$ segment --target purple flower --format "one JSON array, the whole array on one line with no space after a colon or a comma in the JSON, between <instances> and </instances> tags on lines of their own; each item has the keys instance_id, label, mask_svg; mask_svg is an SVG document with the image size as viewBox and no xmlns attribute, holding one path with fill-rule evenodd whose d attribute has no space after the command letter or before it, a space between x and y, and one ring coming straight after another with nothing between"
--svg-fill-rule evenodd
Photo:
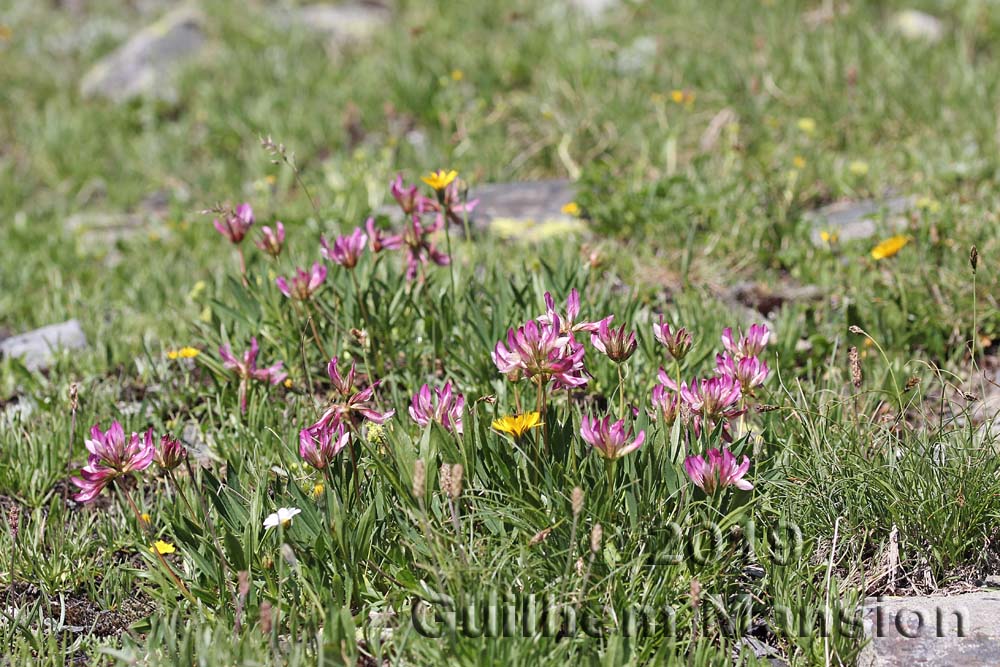
<instances>
[{"instance_id":1,"label":"purple flower","mask_svg":"<svg viewBox=\"0 0 1000 667\"><path fill-rule=\"evenodd\" d=\"M743 410L738 407L742 395L740 383L736 378L727 375L699 380L695 379L690 384L684 383L678 388L675 383L661 367L658 377L662 384L678 392L686 408L694 415L693 422L695 433L699 435L703 421L711 429L721 420L723 427L723 439L729 440L728 420L742 414Z\"/></svg>"},{"instance_id":2,"label":"purple flower","mask_svg":"<svg viewBox=\"0 0 1000 667\"><path fill-rule=\"evenodd\" d=\"M654 416L662 421L665 425L669 426L673 424L679 415L681 402L677 393L665 385L657 384L652 391L651 402L655 409Z\"/></svg>"},{"instance_id":3,"label":"purple flower","mask_svg":"<svg viewBox=\"0 0 1000 667\"><path fill-rule=\"evenodd\" d=\"M744 337L741 330L739 337L734 339L732 328L727 327L723 332L721 339L725 350L736 360L746 357L759 355L769 343L770 332L766 326L761 324L753 324Z\"/></svg>"},{"instance_id":4,"label":"purple flower","mask_svg":"<svg viewBox=\"0 0 1000 667\"><path fill-rule=\"evenodd\" d=\"M263 251L273 257L279 256L282 251L285 238L285 229L282 223L278 221L274 230L268 226L262 226L262 237L256 242L256 246Z\"/></svg>"},{"instance_id":5,"label":"purple flower","mask_svg":"<svg viewBox=\"0 0 1000 667\"><path fill-rule=\"evenodd\" d=\"M215 227L218 232L229 239L232 244L239 244L243 240L250 228L254 222L254 216L252 208L249 203L244 203L236 207L235 211L225 217L224 222L217 219L213 221Z\"/></svg>"},{"instance_id":6,"label":"purple flower","mask_svg":"<svg viewBox=\"0 0 1000 667\"><path fill-rule=\"evenodd\" d=\"M440 225L436 223L426 227L420 220L418 216L414 216L407 221L401 236L402 243L406 246L406 257L407 267L406 276L408 280L414 279L422 265L432 262L440 266L450 265L451 259L446 253L439 250L430 240L430 235L438 229Z\"/></svg>"},{"instance_id":7,"label":"purple flower","mask_svg":"<svg viewBox=\"0 0 1000 667\"><path fill-rule=\"evenodd\" d=\"M229 344L220 346L219 351L225 368L234 371L240 379L240 385L239 392L241 411L246 413L247 403L247 395L248 381L253 380L269 383L275 385L283 381L288 375L282 371L283 363L279 362L267 368L257 368L257 358L259 351L257 340L253 336L250 348L245 352L242 359L237 358L233 353Z\"/></svg>"},{"instance_id":8,"label":"purple flower","mask_svg":"<svg viewBox=\"0 0 1000 667\"><path fill-rule=\"evenodd\" d=\"M738 381L743 392L747 392L756 387L761 386L769 375L769 369L765 363L755 356L744 357L737 361L727 354L718 354L716 358L716 371L721 375L733 377Z\"/></svg>"},{"instance_id":9,"label":"purple flower","mask_svg":"<svg viewBox=\"0 0 1000 667\"><path fill-rule=\"evenodd\" d=\"M172 470L182 463L187 456L187 449L177 440L168 435L162 435L159 448L155 453L155 461L160 468L167 470Z\"/></svg>"},{"instance_id":10,"label":"purple flower","mask_svg":"<svg viewBox=\"0 0 1000 667\"><path fill-rule=\"evenodd\" d=\"M465 224L464 217L472 212L478 203L478 199L463 202L460 192L458 181L454 181L445 188L442 199L442 205L444 210L444 214L452 224L461 225Z\"/></svg>"},{"instance_id":11,"label":"purple flower","mask_svg":"<svg viewBox=\"0 0 1000 667\"><path fill-rule=\"evenodd\" d=\"M409 216L418 215L436 208L436 204L432 200L427 198L420 194L417 185L406 187L404 184L401 172L390 185L390 192L400 206L405 215Z\"/></svg>"},{"instance_id":12,"label":"purple flower","mask_svg":"<svg viewBox=\"0 0 1000 667\"><path fill-rule=\"evenodd\" d=\"M301 457L310 465L319 471L325 469L348 443L351 433L337 420L331 420L327 423L322 425L314 425L301 430L299 452Z\"/></svg>"},{"instance_id":13,"label":"purple flower","mask_svg":"<svg viewBox=\"0 0 1000 667\"><path fill-rule=\"evenodd\" d=\"M346 377L342 376L338 369L339 358L333 357L328 365L328 374L335 388L340 395L341 400L332 404L315 424L309 427L310 429L327 428L334 423L356 423L363 418L378 424L382 424L395 414L395 410L380 412L374 408L372 402L375 390L379 385L381 381L377 380L361 391L353 392L356 375L356 365L352 362L351 368Z\"/></svg>"},{"instance_id":14,"label":"purple flower","mask_svg":"<svg viewBox=\"0 0 1000 667\"><path fill-rule=\"evenodd\" d=\"M350 269L355 267L364 251L368 238L359 226L349 235L342 235L337 237L331 247L325 238L321 238L322 249L321 254L327 259Z\"/></svg>"},{"instance_id":15,"label":"purple flower","mask_svg":"<svg viewBox=\"0 0 1000 667\"><path fill-rule=\"evenodd\" d=\"M661 314L659 323L653 325L654 336L661 344L665 346L672 357L678 361L682 360L688 353L692 345L692 336L683 328L672 331L669 324L664 322Z\"/></svg>"},{"instance_id":16,"label":"purple flower","mask_svg":"<svg viewBox=\"0 0 1000 667\"><path fill-rule=\"evenodd\" d=\"M545 292L544 299L546 306L546 313L536 319L543 324L551 324L558 319L561 325L561 333L587 332L592 333L597 332L601 322L575 322L580 310L580 298L579 293L575 288L570 291L566 301L566 311L565 316L560 316L556 313L553 298L549 292ZM614 316L608 316L605 321L610 322Z\"/></svg>"},{"instance_id":17,"label":"purple flower","mask_svg":"<svg viewBox=\"0 0 1000 667\"><path fill-rule=\"evenodd\" d=\"M498 369L512 379L519 378L522 374L529 378L538 376L543 383L554 378L557 387L577 387L586 384L588 380L583 362L584 348L570 335L560 334L560 318L553 313L552 324L545 324L532 320L517 329L508 329L506 347L502 341L498 341L491 356Z\"/></svg>"},{"instance_id":18,"label":"purple flower","mask_svg":"<svg viewBox=\"0 0 1000 667\"><path fill-rule=\"evenodd\" d=\"M453 391L451 383L447 382L442 389L434 389L433 394L430 388L426 383L412 398L409 413L412 419L420 426L426 427L433 421L437 421L448 431L462 435L462 413L465 401L464 396Z\"/></svg>"},{"instance_id":19,"label":"purple flower","mask_svg":"<svg viewBox=\"0 0 1000 667\"><path fill-rule=\"evenodd\" d=\"M602 456L608 459L615 459L620 458L640 448L645 441L645 432L640 430L634 438L632 429L625 430L624 419L611 423L611 416L603 419L589 417L584 414L581 424L580 434L584 441L588 443Z\"/></svg>"},{"instance_id":20,"label":"purple flower","mask_svg":"<svg viewBox=\"0 0 1000 667\"><path fill-rule=\"evenodd\" d=\"M597 333L591 333L591 342L594 347L616 363L622 363L630 358L637 348L636 334L632 332L626 333L626 326L624 325L617 329L609 327L610 317L600 321Z\"/></svg>"},{"instance_id":21,"label":"purple flower","mask_svg":"<svg viewBox=\"0 0 1000 667\"><path fill-rule=\"evenodd\" d=\"M710 449L707 453L707 460L701 456L689 456L685 459L684 468L693 483L708 494L712 494L717 490L731 485L743 490L752 490L754 485L744 478L750 466L750 460L745 454L738 465L735 456L728 450L723 448L721 452L717 449Z\"/></svg>"},{"instance_id":22,"label":"purple flower","mask_svg":"<svg viewBox=\"0 0 1000 667\"><path fill-rule=\"evenodd\" d=\"M71 477L71 482L82 490L74 498L77 502L86 503L92 502L110 482L118 477L147 468L153 461L155 454L152 438L152 429L147 430L143 437L134 432L127 440L122 425L115 420L106 432L102 432L97 424L92 427L90 439L85 441L86 448L90 452L87 465L81 470L81 477Z\"/></svg>"},{"instance_id":23,"label":"purple flower","mask_svg":"<svg viewBox=\"0 0 1000 667\"><path fill-rule=\"evenodd\" d=\"M296 268L296 275L291 277L291 283L283 276L276 277L275 282L281 292L287 297L302 301L308 300L324 282L327 275L327 268L316 261L308 272L300 268Z\"/></svg>"},{"instance_id":24,"label":"purple flower","mask_svg":"<svg viewBox=\"0 0 1000 667\"><path fill-rule=\"evenodd\" d=\"M402 235L387 235L375 225L374 218L369 217L366 222L366 229L371 250L376 253L386 250L391 250L398 249L402 244Z\"/></svg>"}]
</instances>

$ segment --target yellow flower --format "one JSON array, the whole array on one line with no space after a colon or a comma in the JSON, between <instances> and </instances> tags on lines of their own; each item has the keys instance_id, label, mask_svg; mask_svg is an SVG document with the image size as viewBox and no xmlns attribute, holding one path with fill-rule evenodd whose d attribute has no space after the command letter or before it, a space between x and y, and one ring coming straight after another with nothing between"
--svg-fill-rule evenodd
<instances>
[{"instance_id":1,"label":"yellow flower","mask_svg":"<svg viewBox=\"0 0 1000 667\"><path fill-rule=\"evenodd\" d=\"M319 499L323 493L325 488L323 483L316 483L312 490L312 495L314 499Z\"/></svg>"},{"instance_id":2,"label":"yellow flower","mask_svg":"<svg viewBox=\"0 0 1000 667\"><path fill-rule=\"evenodd\" d=\"M0 24L0 40L6 41L9 40L12 35L11 29L6 25Z\"/></svg>"},{"instance_id":3,"label":"yellow flower","mask_svg":"<svg viewBox=\"0 0 1000 667\"><path fill-rule=\"evenodd\" d=\"M894 256L909 242L909 237L902 235L896 235L881 242L872 249L870 254L873 259L878 260Z\"/></svg>"},{"instance_id":4,"label":"yellow flower","mask_svg":"<svg viewBox=\"0 0 1000 667\"><path fill-rule=\"evenodd\" d=\"M524 414L511 416L505 416L492 422L492 428L497 431L513 435L516 439L522 437L527 431L540 425L540 412L533 411Z\"/></svg>"},{"instance_id":5,"label":"yellow flower","mask_svg":"<svg viewBox=\"0 0 1000 667\"><path fill-rule=\"evenodd\" d=\"M162 555L171 554L175 553L176 550L173 544L158 539L150 548L150 552Z\"/></svg>"},{"instance_id":6,"label":"yellow flower","mask_svg":"<svg viewBox=\"0 0 1000 667\"><path fill-rule=\"evenodd\" d=\"M816 129L816 121L812 118L806 117L802 117L797 122L797 126L799 130L806 134L813 134Z\"/></svg>"},{"instance_id":7,"label":"yellow flower","mask_svg":"<svg viewBox=\"0 0 1000 667\"><path fill-rule=\"evenodd\" d=\"M289 389L292 388L293 384L291 378L286 378L283 383L285 387Z\"/></svg>"},{"instance_id":8,"label":"yellow flower","mask_svg":"<svg viewBox=\"0 0 1000 667\"><path fill-rule=\"evenodd\" d=\"M196 299L204 292L206 288L206 284L204 280L198 280L193 286L188 295L188 299L192 301Z\"/></svg>"},{"instance_id":9,"label":"yellow flower","mask_svg":"<svg viewBox=\"0 0 1000 667\"><path fill-rule=\"evenodd\" d=\"M689 106L694 103L695 95L692 91L686 90L676 89L671 91L670 96L672 101L677 104L683 104Z\"/></svg>"},{"instance_id":10,"label":"yellow flower","mask_svg":"<svg viewBox=\"0 0 1000 667\"><path fill-rule=\"evenodd\" d=\"M561 212L573 216L579 216L581 211L579 205L575 202L571 201L561 207Z\"/></svg>"},{"instance_id":11,"label":"yellow flower","mask_svg":"<svg viewBox=\"0 0 1000 667\"><path fill-rule=\"evenodd\" d=\"M177 350L171 350L167 352L167 358L171 360L184 359L188 359L196 357L200 354L200 350L189 346L186 346Z\"/></svg>"},{"instance_id":12,"label":"yellow flower","mask_svg":"<svg viewBox=\"0 0 1000 667\"><path fill-rule=\"evenodd\" d=\"M145 524L149 524L151 521L151 516L147 513L142 513L140 516L140 520Z\"/></svg>"},{"instance_id":13,"label":"yellow flower","mask_svg":"<svg viewBox=\"0 0 1000 667\"><path fill-rule=\"evenodd\" d=\"M458 174L455 170L448 171L442 170L438 170L421 179L432 188L437 191L443 190L454 181Z\"/></svg>"},{"instance_id":14,"label":"yellow flower","mask_svg":"<svg viewBox=\"0 0 1000 667\"><path fill-rule=\"evenodd\" d=\"M835 231L830 231L824 230L820 232L820 237L823 242L832 245L837 243L839 239L839 233Z\"/></svg>"},{"instance_id":15,"label":"yellow flower","mask_svg":"<svg viewBox=\"0 0 1000 667\"><path fill-rule=\"evenodd\" d=\"M464 72L460 69L454 69L451 73L452 80L457 82L462 80L464 77Z\"/></svg>"},{"instance_id":16,"label":"yellow flower","mask_svg":"<svg viewBox=\"0 0 1000 667\"><path fill-rule=\"evenodd\" d=\"M794 156L792 161L793 165L796 169L803 169L806 165L806 159L799 155Z\"/></svg>"},{"instance_id":17,"label":"yellow flower","mask_svg":"<svg viewBox=\"0 0 1000 667\"><path fill-rule=\"evenodd\" d=\"M851 162L848 167L850 173L856 176L863 176L867 174L869 170L869 165L863 161L857 160Z\"/></svg>"}]
</instances>

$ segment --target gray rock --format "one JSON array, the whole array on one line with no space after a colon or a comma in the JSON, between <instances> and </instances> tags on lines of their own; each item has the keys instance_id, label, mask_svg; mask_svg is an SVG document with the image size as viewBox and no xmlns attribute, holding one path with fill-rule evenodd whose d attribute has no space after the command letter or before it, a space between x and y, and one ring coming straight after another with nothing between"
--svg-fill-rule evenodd
<instances>
[{"instance_id":1,"label":"gray rock","mask_svg":"<svg viewBox=\"0 0 1000 667\"><path fill-rule=\"evenodd\" d=\"M862 667L885 667L897 665L961 665L965 667L994 667L1000 663L1000 591L980 591L960 595L904 598L892 597L867 600L865 606L863 620L866 634L871 640L857 663Z\"/></svg>"},{"instance_id":2,"label":"gray rock","mask_svg":"<svg viewBox=\"0 0 1000 667\"><path fill-rule=\"evenodd\" d=\"M598 20L602 19L610 12L620 5L620 0L569 0L569 5L570 9L580 13L587 18L593 20Z\"/></svg>"},{"instance_id":3,"label":"gray rock","mask_svg":"<svg viewBox=\"0 0 1000 667\"><path fill-rule=\"evenodd\" d=\"M649 36L635 38L630 44L619 51L616 58L616 69L623 74L634 74L645 70L656 59L658 46L656 38Z\"/></svg>"},{"instance_id":4,"label":"gray rock","mask_svg":"<svg viewBox=\"0 0 1000 667\"><path fill-rule=\"evenodd\" d=\"M324 3L309 5L296 9L282 20L299 26L326 37L328 44L335 47L363 42L370 39L390 21L391 13L387 7L377 4L365 2L352 2L343 4L328 4Z\"/></svg>"},{"instance_id":5,"label":"gray rock","mask_svg":"<svg viewBox=\"0 0 1000 667\"><path fill-rule=\"evenodd\" d=\"M825 231L837 233L840 242L864 239L874 236L878 230L880 221L890 232L906 227L907 221L903 214L914 205L914 200L910 197L895 197L882 200L869 200L836 202L819 209L806 216L812 228L812 241L818 246L825 245L820 234Z\"/></svg>"},{"instance_id":6,"label":"gray rock","mask_svg":"<svg viewBox=\"0 0 1000 667\"><path fill-rule=\"evenodd\" d=\"M486 184L470 191L468 199L479 199L470 219L478 227L486 229L492 234L502 238L533 242L576 234L586 234L587 225L577 217L563 211L563 207L572 202L575 196L575 186L568 180L549 180L545 181Z\"/></svg>"},{"instance_id":7,"label":"gray rock","mask_svg":"<svg viewBox=\"0 0 1000 667\"><path fill-rule=\"evenodd\" d=\"M128 41L94 65L81 82L81 94L85 97L103 97L119 103L141 96L146 96L170 100L176 98L173 80L182 64L201 52L206 45L205 18L201 11L189 6L184 6L169 13L132 36Z\"/></svg>"},{"instance_id":8,"label":"gray rock","mask_svg":"<svg viewBox=\"0 0 1000 667\"><path fill-rule=\"evenodd\" d=\"M74 319L63 323L50 325L3 340L0 344L0 356L20 358L23 364L30 370L40 370L49 367L54 359L54 352L58 349L84 349L87 345L87 340L78 321Z\"/></svg>"},{"instance_id":9,"label":"gray rock","mask_svg":"<svg viewBox=\"0 0 1000 667\"><path fill-rule=\"evenodd\" d=\"M898 12L892 17L891 28L909 40L923 40L933 44L939 41L944 37L944 26L941 20L929 14L917 10L909 9Z\"/></svg>"}]
</instances>

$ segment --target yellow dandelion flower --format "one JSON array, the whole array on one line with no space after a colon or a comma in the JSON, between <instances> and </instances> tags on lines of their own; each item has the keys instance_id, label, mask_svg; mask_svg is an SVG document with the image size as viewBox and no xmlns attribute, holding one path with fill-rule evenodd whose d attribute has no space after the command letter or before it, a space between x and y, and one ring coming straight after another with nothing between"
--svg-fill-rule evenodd
<instances>
[{"instance_id":1,"label":"yellow dandelion flower","mask_svg":"<svg viewBox=\"0 0 1000 667\"><path fill-rule=\"evenodd\" d=\"M421 179L435 191L442 191L457 178L458 172L454 170L447 171L443 170L438 170Z\"/></svg>"},{"instance_id":2,"label":"yellow dandelion flower","mask_svg":"<svg viewBox=\"0 0 1000 667\"><path fill-rule=\"evenodd\" d=\"M909 237L902 235L896 235L885 240L876 245L871 251L871 257L875 260L879 260L891 257L898 253L909 241Z\"/></svg>"},{"instance_id":3,"label":"yellow dandelion flower","mask_svg":"<svg viewBox=\"0 0 1000 667\"><path fill-rule=\"evenodd\" d=\"M792 161L793 165L796 169L801 169L805 168L806 164L806 160L800 155L794 156Z\"/></svg>"},{"instance_id":4,"label":"yellow dandelion flower","mask_svg":"<svg viewBox=\"0 0 1000 667\"><path fill-rule=\"evenodd\" d=\"M173 554L176 550L173 544L158 539L150 548L150 552L162 555Z\"/></svg>"},{"instance_id":5,"label":"yellow dandelion flower","mask_svg":"<svg viewBox=\"0 0 1000 667\"><path fill-rule=\"evenodd\" d=\"M166 354L167 358L170 360L177 360L179 357L179 351L175 350L169 350Z\"/></svg>"},{"instance_id":6,"label":"yellow dandelion flower","mask_svg":"<svg viewBox=\"0 0 1000 667\"><path fill-rule=\"evenodd\" d=\"M562 213L573 216L579 216L581 211L579 205L575 202L570 202L563 205L560 209Z\"/></svg>"},{"instance_id":7,"label":"yellow dandelion flower","mask_svg":"<svg viewBox=\"0 0 1000 667\"><path fill-rule=\"evenodd\" d=\"M830 231L824 230L820 232L820 237L823 242L829 245L832 245L837 243L839 239L839 233L835 231Z\"/></svg>"},{"instance_id":8,"label":"yellow dandelion flower","mask_svg":"<svg viewBox=\"0 0 1000 667\"><path fill-rule=\"evenodd\" d=\"M695 94L689 90L675 89L671 91L670 96L671 100L676 104L683 104L689 106L695 101Z\"/></svg>"},{"instance_id":9,"label":"yellow dandelion flower","mask_svg":"<svg viewBox=\"0 0 1000 667\"><path fill-rule=\"evenodd\" d=\"M857 160L851 162L848 166L850 173L856 176L865 176L869 171L869 167L868 162Z\"/></svg>"},{"instance_id":10,"label":"yellow dandelion flower","mask_svg":"<svg viewBox=\"0 0 1000 667\"><path fill-rule=\"evenodd\" d=\"M797 120L797 126L800 131L806 134L813 134L815 131L817 126L816 121L812 118L804 117Z\"/></svg>"},{"instance_id":11,"label":"yellow dandelion flower","mask_svg":"<svg viewBox=\"0 0 1000 667\"><path fill-rule=\"evenodd\" d=\"M492 422L492 428L496 431L513 435L517 440L521 437L529 430L537 427L541 424L540 417L540 413L536 411L520 414L522 415L505 416Z\"/></svg>"},{"instance_id":12,"label":"yellow dandelion flower","mask_svg":"<svg viewBox=\"0 0 1000 667\"><path fill-rule=\"evenodd\" d=\"M322 495L325 488L323 483L316 483L312 490L312 495L314 499L319 499Z\"/></svg>"},{"instance_id":13,"label":"yellow dandelion flower","mask_svg":"<svg viewBox=\"0 0 1000 667\"><path fill-rule=\"evenodd\" d=\"M151 522L151 516L147 513L142 513L140 516L140 520L145 524L150 524Z\"/></svg>"},{"instance_id":14,"label":"yellow dandelion flower","mask_svg":"<svg viewBox=\"0 0 1000 667\"><path fill-rule=\"evenodd\" d=\"M200 354L200 350L189 346L185 346L179 350L179 356L182 358L192 358L196 357Z\"/></svg>"},{"instance_id":15,"label":"yellow dandelion flower","mask_svg":"<svg viewBox=\"0 0 1000 667\"><path fill-rule=\"evenodd\" d=\"M291 378L286 378L283 383L284 387L288 389L292 388L293 384Z\"/></svg>"},{"instance_id":16,"label":"yellow dandelion flower","mask_svg":"<svg viewBox=\"0 0 1000 667\"><path fill-rule=\"evenodd\" d=\"M457 82L461 81L464 77L464 72L460 69L454 69L451 73L451 77L453 81Z\"/></svg>"}]
</instances>

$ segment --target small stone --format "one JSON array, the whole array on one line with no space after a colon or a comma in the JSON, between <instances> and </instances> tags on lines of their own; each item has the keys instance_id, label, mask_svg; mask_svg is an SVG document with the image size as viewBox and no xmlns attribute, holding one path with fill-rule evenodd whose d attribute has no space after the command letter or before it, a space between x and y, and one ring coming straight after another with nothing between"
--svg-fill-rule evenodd
<instances>
[{"instance_id":1,"label":"small stone","mask_svg":"<svg viewBox=\"0 0 1000 667\"><path fill-rule=\"evenodd\" d=\"M924 40L930 43L936 43L944 37L944 26L941 20L929 14L916 10L908 9L898 12L892 19L891 24L892 28L906 38L912 40Z\"/></svg>"},{"instance_id":2,"label":"small stone","mask_svg":"<svg viewBox=\"0 0 1000 667\"><path fill-rule=\"evenodd\" d=\"M325 37L331 46L339 46L363 42L370 39L390 21L391 13L388 8L374 3L355 2L342 4L313 4L296 9L285 20Z\"/></svg>"},{"instance_id":3,"label":"small stone","mask_svg":"<svg viewBox=\"0 0 1000 667\"><path fill-rule=\"evenodd\" d=\"M587 18L593 20L599 20L605 18L605 16L620 5L620 0L569 0L569 5L570 9L580 13Z\"/></svg>"},{"instance_id":4,"label":"small stone","mask_svg":"<svg viewBox=\"0 0 1000 667\"><path fill-rule=\"evenodd\" d=\"M0 356L19 358L28 370L41 370L50 366L54 360L54 352L58 349L76 350L87 347L87 340L78 321L74 319L63 323L50 325L3 340L0 344Z\"/></svg>"},{"instance_id":5,"label":"small stone","mask_svg":"<svg viewBox=\"0 0 1000 667\"><path fill-rule=\"evenodd\" d=\"M879 667L904 664L919 665L962 665L966 667L991 667L1000 664L1000 593L993 591L979 591L959 595L900 598L896 597L870 599L865 602L863 621L865 632L871 641L860 657L858 664L864 667Z\"/></svg>"},{"instance_id":6,"label":"small stone","mask_svg":"<svg viewBox=\"0 0 1000 667\"><path fill-rule=\"evenodd\" d=\"M472 223L503 239L514 239L526 242L538 242L551 238L563 238L570 235L587 233L587 226L582 220L562 210L574 200L575 189L571 181L561 180L543 181L488 184L470 190L469 200L478 199L478 204L469 218Z\"/></svg>"},{"instance_id":7,"label":"small stone","mask_svg":"<svg viewBox=\"0 0 1000 667\"><path fill-rule=\"evenodd\" d=\"M170 100L177 96L172 82L181 64L201 52L206 44L203 14L195 8L185 6L171 12L134 35L117 49L94 65L81 81L81 95L86 98L103 97L119 103L141 96Z\"/></svg>"},{"instance_id":8,"label":"small stone","mask_svg":"<svg viewBox=\"0 0 1000 667\"><path fill-rule=\"evenodd\" d=\"M882 219L889 232L894 232L906 226L907 221L903 214L915 204L911 197L895 197L883 200L840 201L823 207L807 215L807 219L812 227L812 241L816 246L825 247L828 243L821 238L824 232L835 234L839 242L867 239L875 235L879 228L877 221Z\"/></svg>"}]
</instances>

